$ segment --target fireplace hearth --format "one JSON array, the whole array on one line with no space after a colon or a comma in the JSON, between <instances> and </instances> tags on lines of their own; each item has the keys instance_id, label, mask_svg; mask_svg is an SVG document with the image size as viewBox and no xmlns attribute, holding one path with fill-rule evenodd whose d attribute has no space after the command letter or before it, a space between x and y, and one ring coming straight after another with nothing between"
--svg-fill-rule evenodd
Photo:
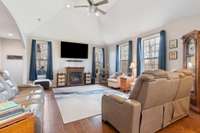
<instances>
[{"instance_id":1,"label":"fireplace hearth","mask_svg":"<svg viewBox=\"0 0 200 133\"><path fill-rule=\"evenodd\" d=\"M84 85L84 68L82 67L66 67L66 85L69 86L73 86Z\"/></svg>"}]
</instances>

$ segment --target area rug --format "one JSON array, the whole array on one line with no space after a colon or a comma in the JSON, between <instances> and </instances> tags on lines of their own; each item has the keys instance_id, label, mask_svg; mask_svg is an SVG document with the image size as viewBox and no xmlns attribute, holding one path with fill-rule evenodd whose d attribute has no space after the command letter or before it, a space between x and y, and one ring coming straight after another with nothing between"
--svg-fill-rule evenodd
<instances>
[{"instance_id":1,"label":"area rug","mask_svg":"<svg viewBox=\"0 0 200 133\"><path fill-rule=\"evenodd\" d=\"M86 86L67 87L61 88L57 88L53 89L54 94L63 120L64 124L72 122L101 114L101 99L104 93L105 94L112 94L121 95L126 97L127 95L118 91L99 85L88 85Z\"/></svg>"}]
</instances>

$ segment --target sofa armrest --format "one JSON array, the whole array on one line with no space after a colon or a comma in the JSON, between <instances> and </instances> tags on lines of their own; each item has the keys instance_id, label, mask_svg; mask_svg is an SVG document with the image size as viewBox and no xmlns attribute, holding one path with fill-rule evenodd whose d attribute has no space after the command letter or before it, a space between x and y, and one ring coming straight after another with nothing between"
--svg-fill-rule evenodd
<instances>
[{"instance_id":1,"label":"sofa armrest","mask_svg":"<svg viewBox=\"0 0 200 133\"><path fill-rule=\"evenodd\" d=\"M117 95L105 95L105 97L109 97L115 101L116 102L122 104L127 100L127 98Z\"/></svg>"},{"instance_id":2,"label":"sofa armrest","mask_svg":"<svg viewBox=\"0 0 200 133\"><path fill-rule=\"evenodd\" d=\"M131 100L120 96L114 95L104 95L102 98L102 118L103 120L108 122L118 130L119 132L124 133L139 133L139 129L141 112L141 103L135 100Z\"/></svg>"},{"instance_id":3,"label":"sofa armrest","mask_svg":"<svg viewBox=\"0 0 200 133\"><path fill-rule=\"evenodd\" d=\"M26 84L28 85L18 85L18 87L19 91L29 89L35 90L39 89L43 89L43 87L39 85L30 85Z\"/></svg>"}]
</instances>

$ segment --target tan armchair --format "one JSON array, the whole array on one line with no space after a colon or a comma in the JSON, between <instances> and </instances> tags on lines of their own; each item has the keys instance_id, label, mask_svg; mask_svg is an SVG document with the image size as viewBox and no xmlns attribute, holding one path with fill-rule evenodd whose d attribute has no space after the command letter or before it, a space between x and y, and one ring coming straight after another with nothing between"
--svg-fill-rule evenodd
<instances>
[{"instance_id":1,"label":"tan armchair","mask_svg":"<svg viewBox=\"0 0 200 133\"><path fill-rule=\"evenodd\" d=\"M122 74L123 73L118 73L120 74L116 73L112 75L111 75L109 79L108 80L108 86L116 89L120 88L120 78Z\"/></svg>"},{"instance_id":2,"label":"tan armchair","mask_svg":"<svg viewBox=\"0 0 200 133\"><path fill-rule=\"evenodd\" d=\"M192 78L191 74L186 74L182 72L176 73L177 76L172 76L168 73L163 71L155 71L153 72L148 72L141 75L137 80L134 88L131 92L129 98L124 98L119 96L113 95L104 95L102 99L102 120L109 122L113 126L121 133L153 133L161 129L175 121L187 115L188 115L189 105L189 91L192 87ZM185 111L179 111L183 109Z\"/></svg>"}]
</instances>

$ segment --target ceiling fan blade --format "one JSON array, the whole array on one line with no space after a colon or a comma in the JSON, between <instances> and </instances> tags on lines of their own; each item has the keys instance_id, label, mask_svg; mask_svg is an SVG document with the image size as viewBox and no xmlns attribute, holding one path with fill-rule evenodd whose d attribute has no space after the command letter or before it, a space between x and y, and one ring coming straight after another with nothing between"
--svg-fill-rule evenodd
<instances>
[{"instance_id":1,"label":"ceiling fan blade","mask_svg":"<svg viewBox=\"0 0 200 133\"><path fill-rule=\"evenodd\" d=\"M104 16L106 13L106 12L98 8L96 8L96 12L97 11L103 14Z\"/></svg>"},{"instance_id":2,"label":"ceiling fan blade","mask_svg":"<svg viewBox=\"0 0 200 133\"><path fill-rule=\"evenodd\" d=\"M91 6L86 5L76 5L78 6L74 6L74 8L87 8Z\"/></svg>"},{"instance_id":3,"label":"ceiling fan blade","mask_svg":"<svg viewBox=\"0 0 200 133\"><path fill-rule=\"evenodd\" d=\"M103 1L98 2L93 5L98 6L106 4L110 1L107 0L103 0Z\"/></svg>"},{"instance_id":4,"label":"ceiling fan blade","mask_svg":"<svg viewBox=\"0 0 200 133\"><path fill-rule=\"evenodd\" d=\"M93 3L91 0L87 0L90 6L94 4Z\"/></svg>"}]
</instances>

